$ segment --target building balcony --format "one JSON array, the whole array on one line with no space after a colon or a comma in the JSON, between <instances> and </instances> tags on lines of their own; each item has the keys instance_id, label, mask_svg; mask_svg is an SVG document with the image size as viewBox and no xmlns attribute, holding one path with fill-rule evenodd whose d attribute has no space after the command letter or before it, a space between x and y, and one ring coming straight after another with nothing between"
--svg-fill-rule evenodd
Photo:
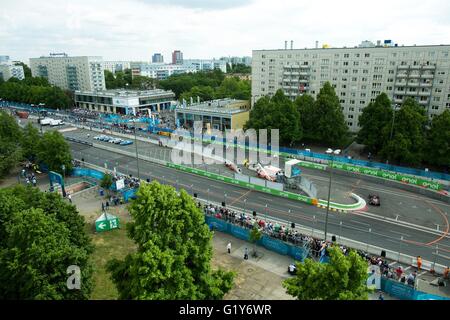
<instances>
[{"instance_id":1,"label":"building balcony","mask_svg":"<svg viewBox=\"0 0 450 320\"><path fill-rule=\"evenodd\" d=\"M423 82L419 84L421 88L422 87L431 87L432 85L432 83L425 83Z\"/></svg>"},{"instance_id":2,"label":"building balcony","mask_svg":"<svg viewBox=\"0 0 450 320\"><path fill-rule=\"evenodd\" d=\"M281 87L285 90L289 90L291 86L289 85L283 85L283 87Z\"/></svg>"},{"instance_id":3,"label":"building balcony","mask_svg":"<svg viewBox=\"0 0 450 320\"><path fill-rule=\"evenodd\" d=\"M293 82L296 83L300 81L296 78L294 78L289 81L291 82Z\"/></svg>"},{"instance_id":4,"label":"building balcony","mask_svg":"<svg viewBox=\"0 0 450 320\"><path fill-rule=\"evenodd\" d=\"M418 78L416 79L420 78L420 74L409 74L409 78Z\"/></svg>"},{"instance_id":5,"label":"building balcony","mask_svg":"<svg viewBox=\"0 0 450 320\"><path fill-rule=\"evenodd\" d=\"M398 87L401 86L406 86L407 82L405 81L399 81L394 83L396 84L394 86Z\"/></svg>"},{"instance_id":6,"label":"building balcony","mask_svg":"<svg viewBox=\"0 0 450 320\"><path fill-rule=\"evenodd\" d=\"M309 83L309 80L307 79L299 79L299 83Z\"/></svg>"},{"instance_id":7,"label":"building balcony","mask_svg":"<svg viewBox=\"0 0 450 320\"><path fill-rule=\"evenodd\" d=\"M293 74L289 71L285 71L284 70L283 75L290 75Z\"/></svg>"},{"instance_id":8,"label":"building balcony","mask_svg":"<svg viewBox=\"0 0 450 320\"><path fill-rule=\"evenodd\" d=\"M291 79L289 78L283 78L282 81L285 82L291 82Z\"/></svg>"},{"instance_id":9,"label":"building balcony","mask_svg":"<svg viewBox=\"0 0 450 320\"><path fill-rule=\"evenodd\" d=\"M412 65L411 64L410 69L419 70L423 67L420 65Z\"/></svg>"},{"instance_id":10,"label":"building balcony","mask_svg":"<svg viewBox=\"0 0 450 320\"><path fill-rule=\"evenodd\" d=\"M421 91L417 94L420 96L429 96L431 95L431 91Z\"/></svg>"},{"instance_id":11,"label":"building balcony","mask_svg":"<svg viewBox=\"0 0 450 320\"><path fill-rule=\"evenodd\" d=\"M292 72L291 75L294 76L298 76L301 74L298 72Z\"/></svg>"},{"instance_id":12,"label":"building balcony","mask_svg":"<svg viewBox=\"0 0 450 320\"><path fill-rule=\"evenodd\" d=\"M291 65L290 68L295 69L300 69L300 65Z\"/></svg>"},{"instance_id":13,"label":"building balcony","mask_svg":"<svg viewBox=\"0 0 450 320\"><path fill-rule=\"evenodd\" d=\"M310 69L310 66L308 65L300 65L300 68L303 69Z\"/></svg>"},{"instance_id":14,"label":"building balcony","mask_svg":"<svg viewBox=\"0 0 450 320\"><path fill-rule=\"evenodd\" d=\"M419 83L417 82L408 82L407 85L409 87L418 87L419 85Z\"/></svg>"},{"instance_id":15,"label":"building balcony","mask_svg":"<svg viewBox=\"0 0 450 320\"><path fill-rule=\"evenodd\" d=\"M405 94L409 96L417 96L418 94L418 92L416 91L407 91Z\"/></svg>"},{"instance_id":16,"label":"building balcony","mask_svg":"<svg viewBox=\"0 0 450 320\"><path fill-rule=\"evenodd\" d=\"M420 100L417 102L421 105L427 105L429 103L428 100L429 99L425 100Z\"/></svg>"},{"instance_id":17,"label":"building balcony","mask_svg":"<svg viewBox=\"0 0 450 320\"><path fill-rule=\"evenodd\" d=\"M299 75L303 76L307 76L311 73L307 72L300 72Z\"/></svg>"},{"instance_id":18,"label":"building balcony","mask_svg":"<svg viewBox=\"0 0 450 320\"><path fill-rule=\"evenodd\" d=\"M398 67L396 67L400 70L404 70L409 69L409 65L398 65Z\"/></svg>"},{"instance_id":19,"label":"building balcony","mask_svg":"<svg viewBox=\"0 0 450 320\"><path fill-rule=\"evenodd\" d=\"M403 95L407 92L403 90L404 91L399 90L401 91L398 90L393 92L395 93L393 94L398 95Z\"/></svg>"},{"instance_id":20,"label":"building balcony","mask_svg":"<svg viewBox=\"0 0 450 320\"><path fill-rule=\"evenodd\" d=\"M403 101L403 99L395 98L394 97L394 102L397 103L402 103Z\"/></svg>"},{"instance_id":21,"label":"building balcony","mask_svg":"<svg viewBox=\"0 0 450 320\"><path fill-rule=\"evenodd\" d=\"M398 78L406 78L408 76L407 73L400 73L395 76Z\"/></svg>"},{"instance_id":22,"label":"building balcony","mask_svg":"<svg viewBox=\"0 0 450 320\"><path fill-rule=\"evenodd\" d=\"M436 68L436 66L434 65L426 65L422 66L422 69L425 70L435 70Z\"/></svg>"},{"instance_id":23,"label":"building balcony","mask_svg":"<svg viewBox=\"0 0 450 320\"><path fill-rule=\"evenodd\" d=\"M434 75L432 74L422 74L420 77L423 79L433 79L434 77Z\"/></svg>"}]
</instances>

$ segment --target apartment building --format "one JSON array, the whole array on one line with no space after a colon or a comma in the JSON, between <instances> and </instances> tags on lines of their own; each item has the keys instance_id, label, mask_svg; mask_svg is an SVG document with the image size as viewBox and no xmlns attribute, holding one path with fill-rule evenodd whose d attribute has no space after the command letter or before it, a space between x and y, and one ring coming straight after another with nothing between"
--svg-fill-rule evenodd
<instances>
[{"instance_id":1,"label":"apartment building","mask_svg":"<svg viewBox=\"0 0 450 320\"><path fill-rule=\"evenodd\" d=\"M153 53L152 59L152 63L162 63L164 62L163 55L160 53L155 53L154 55Z\"/></svg>"},{"instance_id":2,"label":"apartment building","mask_svg":"<svg viewBox=\"0 0 450 320\"><path fill-rule=\"evenodd\" d=\"M385 92L392 100L394 106L399 105L408 97L414 97L426 110L429 118L450 108L450 45L403 46L381 45L379 40L378 45L372 45L366 41L360 47L346 48L287 49L269 50L254 50L252 60L252 105L261 97L265 95L273 95L278 89L282 89L292 100L303 94L309 94L316 97L324 83L328 81L333 85L339 98L349 129L355 132L359 130L358 123L358 118L364 108L381 93Z\"/></svg>"},{"instance_id":3,"label":"apartment building","mask_svg":"<svg viewBox=\"0 0 450 320\"><path fill-rule=\"evenodd\" d=\"M87 56L69 57L66 53L57 54L51 54L47 57L33 58L30 59L30 68L34 77L42 77L47 78L50 83L64 89L75 91L78 90L105 90L104 67L102 57L91 57Z\"/></svg>"},{"instance_id":4,"label":"apartment building","mask_svg":"<svg viewBox=\"0 0 450 320\"><path fill-rule=\"evenodd\" d=\"M169 64L159 63L137 62L131 63L132 76L145 76L160 80L166 79L172 75L193 72L191 73L197 72L196 68L182 65Z\"/></svg>"},{"instance_id":5,"label":"apartment building","mask_svg":"<svg viewBox=\"0 0 450 320\"><path fill-rule=\"evenodd\" d=\"M8 56L0 56L0 79L2 79L5 81L9 80L11 78L16 78L20 80L22 80L25 78L24 71L23 67L19 65L15 65L16 62L11 61Z\"/></svg>"},{"instance_id":6,"label":"apartment building","mask_svg":"<svg viewBox=\"0 0 450 320\"><path fill-rule=\"evenodd\" d=\"M226 73L226 62L222 60L218 60L212 59L214 60L193 59L186 59L183 61L183 65L188 68L194 68L198 71L206 71L210 70L219 69L223 72Z\"/></svg>"},{"instance_id":7,"label":"apartment building","mask_svg":"<svg viewBox=\"0 0 450 320\"><path fill-rule=\"evenodd\" d=\"M120 71L124 71L126 69L130 69L130 66L131 62L129 61L103 61L103 66L104 70L107 70L113 73Z\"/></svg>"}]
</instances>

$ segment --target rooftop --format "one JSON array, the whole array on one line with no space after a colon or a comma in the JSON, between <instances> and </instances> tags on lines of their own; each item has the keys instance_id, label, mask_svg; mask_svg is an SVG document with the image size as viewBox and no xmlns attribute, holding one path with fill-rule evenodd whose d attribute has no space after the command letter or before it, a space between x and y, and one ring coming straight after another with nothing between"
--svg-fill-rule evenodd
<instances>
[{"instance_id":1,"label":"rooftop","mask_svg":"<svg viewBox=\"0 0 450 320\"><path fill-rule=\"evenodd\" d=\"M138 90L121 90L116 89L112 90L92 91L75 91L76 94L87 95L101 96L108 97L126 97L130 98L137 97L137 98L142 97L149 97L154 96L169 95L175 97L175 95L171 90L167 91L162 89L146 90L136 91Z\"/></svg>"},{"instance_id":2,"label":"rooftop","mask_svg":"<svg viewBox=\"0 0 450 320\"><path fill-rule=\"evenodd\" d=\"M187 111L208 112L222 114L236 114L250 110L241 106L249 102L245 100L239 100L227 98L224 99L220 99L190 104L192 105L184 105L186 106L181 105L177 106L177 111Z\"/></svg>"},{"instance_id":3,"label":"rooftop","mask_svg":"<svg viewBox=\"0 0 450 320\"><path fill-rule=\"evenodd\" d=\"M253 52L266 51L285 51L287 52L307 50L328 50L326 51L341 49L355 49L359 50L376 49L389 49L412 48L416 48L439 47L450 47L450 44L441 44L439 45L411 45L407 46L403 45L393 46L386 46L382 45L378 46L363 47L357 46L352 46L346 47L348 46L340 47L331 47L321 48L323 47L315 48L302 48L286 49L282 48L276 49L260 49L252 50Z\"/></svg>"}]
</instances>

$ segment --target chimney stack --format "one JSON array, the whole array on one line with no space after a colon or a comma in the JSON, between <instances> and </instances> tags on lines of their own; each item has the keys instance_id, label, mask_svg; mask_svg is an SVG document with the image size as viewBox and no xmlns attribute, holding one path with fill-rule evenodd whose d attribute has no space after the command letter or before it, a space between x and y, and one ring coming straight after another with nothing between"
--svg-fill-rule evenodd
<instances>
[{"instance_id":1,"label":"chimney stack","mask_svg":"<svg viewBox=\"0 0 450 320\"><path fill-rule=\"evenodd\" d=\"M291 44L290 49L293 50L293 40L291 40Z\"/></svg>"},{"instance_id":2,"label":"chimney stack","mask_svg":"<svg viewBox=\"0 0 450 320\"><path fill-rule=\"evenodd\" d=\"M287 45L288 41L286 39L285 44L285 50L287 50Z\"/></svg>"},{"instance_id":3,"label":"chimney stack","mask_svg":"<svg viewBox=\"0 0 450 320\"><path fill-rule=\"evenodd\" d=\"M317 40L315 43L315 47L317 50L319 43Z\"/></svg>"}]
</instances>

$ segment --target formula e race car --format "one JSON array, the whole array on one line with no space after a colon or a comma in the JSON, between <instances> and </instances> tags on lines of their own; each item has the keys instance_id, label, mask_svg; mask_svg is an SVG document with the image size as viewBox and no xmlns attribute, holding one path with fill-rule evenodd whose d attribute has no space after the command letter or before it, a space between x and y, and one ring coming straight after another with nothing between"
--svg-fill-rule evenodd
<instances>
[{"instance_id":1,"label":"formula e race car","mask_svg":"<svg viewBox=\"0 0 450 320\"><path fill-rule=\"evenodd\" d=\"M369 195L369 204L375 206L380 206L380 197L377 195Z\"/></svg>"}]
</instances>

